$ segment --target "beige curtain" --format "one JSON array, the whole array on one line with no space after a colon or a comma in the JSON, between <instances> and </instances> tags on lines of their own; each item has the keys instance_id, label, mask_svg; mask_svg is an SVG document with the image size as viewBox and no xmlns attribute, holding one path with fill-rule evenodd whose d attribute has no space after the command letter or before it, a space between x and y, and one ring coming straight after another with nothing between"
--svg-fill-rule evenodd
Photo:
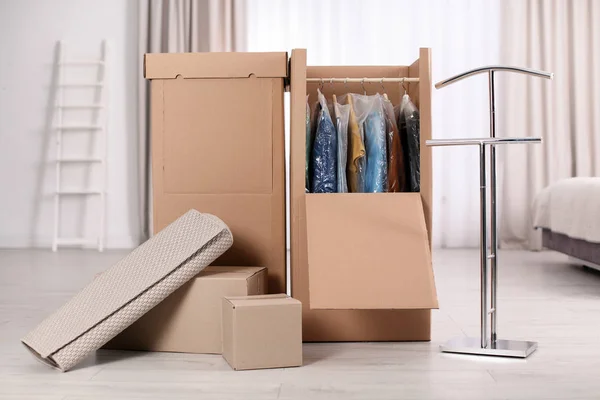
<instances>
[{"instance_id":1,"label":"beige curtain","mask_svg":"<svg viewBox=\"0 0 600 400\"><path fill-rule=\"evenodd\" d=\"M140 219L143 237L147 238L152 233L150 152L148 84L142 76L143 54L148 53L234 51L242 51L246 49L245 36L245 13L242 0L139 0L139 65L140 75L138 99L139 111L139 169Z\"/></svg>"},{"instance_id":2,"label":"beige curtain","mask_svg":"<svg viewBox=\"0 0 600 400\"><path fill-rule=\"evenodd\" d=\"M539 232L533 231L531 207L535 196L542 188L560 179L576 176L600 176L600 50L600 2L593 0L550 0L538 1L502 0L502 18L501 31L503 63L555 72L555 79L551 81L514 74L500 74L501 106L496 109L500 136L530 136L543 138L543 144L507 146L501 150L500 240L504 248L517 247L541 248Z\"/></svg>"}]
</instances>

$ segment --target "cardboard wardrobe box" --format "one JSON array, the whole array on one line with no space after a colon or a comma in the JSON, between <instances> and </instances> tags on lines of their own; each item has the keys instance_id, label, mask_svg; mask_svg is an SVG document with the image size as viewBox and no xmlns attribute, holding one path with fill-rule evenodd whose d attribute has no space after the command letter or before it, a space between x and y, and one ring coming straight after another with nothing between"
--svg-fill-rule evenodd
<instances>
[{"instance_id":1,"label":"cardboard wardrobe box","mask_svg":"<svg viewBox=\"0 0 600 400\"><path fill-rule=\"evenodd\" d=\"M432 137L431 110L431 49L422 48L418 52L418 59L409 65L373 66L307 66L307 50L293 49L290 61L291 120L290 171L291 295L303 303L303 337L305 341L378 341L431 340L431 321L430 310L438 307L431 257L432 185L431 149L424 142ZM394 105L398 105L405 91L420 111L420 193L346 193L318 194L305 192L306 112L306 95L312 103L316 101L318 86L328 100L335 93L338 97L346 93L373 94L385 92ZM366 78L376 78L381 83L362 85L359 81L328 85L319 84L333 78ZM415 82L386 82L389 78L412 78Z\"/></svg>"},{"instance_id":2,"label":"cardboard wardrobe box","mask_svg":"<svg viewBox=\"0 0 600 400\"><path fill-rule=\"evenodd\" d=\"M226 296L237 296L258 295L266 293L267 273L265 267L221 267L207 267L196 277L176 291L104 346L107 349L221 354L222 350L221 314L222 298Z\"/></svg>"},{"instance_id":3,"label":"cardboard wardrobe box","mask_svg":"<svg viewBox=\"0 0 600 400\"><path fill-rule=\"evenodd\" d=\"M286 292L285 166L284 157L284 112L283 95L288 63L287 52L273 53L203 53L145 54L144 77L150 80L150 111L153 206L153 231L157 232L191 208L219 216L233 232L234 244L214 265L264 265L269 271L269 290L274 293Z\"/></svg>"},{"instance_id":4,"label":"cardboard wardrobe box","mask_svg":"<svg viewBox=\"0 0 600 400\"><path fill-rule=\"evenodd\" d=\"M300 302L284 294L236 297L226 297L222 299L223 325L223 356L233 369L238 370L292 367L302 366L302 306Z\"/></svg>"}]
</instances>

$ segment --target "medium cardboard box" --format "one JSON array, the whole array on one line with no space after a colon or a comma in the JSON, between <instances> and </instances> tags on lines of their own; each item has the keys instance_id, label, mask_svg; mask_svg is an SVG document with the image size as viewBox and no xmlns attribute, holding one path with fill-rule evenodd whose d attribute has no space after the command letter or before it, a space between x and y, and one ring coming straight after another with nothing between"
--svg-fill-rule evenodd
<instances>
[{"instance_id":1,"label":"medium cardboard box","mask_svg":"<svg viewBox=\"0 0 600 400\"><path fill-rule=\"evenodd\" d=\"M191 208L218 216L229 226L234 238L234 245L213 265L264 265L269 271L269 289L274 293L286 292L285 176L284 147L284 80L287 76L288 57L286 52L260 53L228 53L145 54L144 76L151 81L151 132L154 232L157 232Z\"/></svg>"},{"instance_id":2,"label":"medium cardboard box","mask_svg":"<svg viewBox=\"0 0 600 400\"><path fill-rule=\"evenodd\" d=\"M104 346L107 349L200 353L209 353L218 354L222 353L221 312L222 298L226 296L241 296L265 294L267 287L267 270L263 267L222 267L207 267L196 277L175 292Z\"/></svg>"},{"instance_id":3,"label":"medium cardboard box","mask_svg":"<svg viewBox=\"0 0 600 400\"><path fill-rule=\"evenodd\" d=\"M222 299L223 345L223 356L234 370L240 370L289 367L302 366L302 306L300 302L284 294L238 297L227 297Z\"/></svg>"}]
</instances>

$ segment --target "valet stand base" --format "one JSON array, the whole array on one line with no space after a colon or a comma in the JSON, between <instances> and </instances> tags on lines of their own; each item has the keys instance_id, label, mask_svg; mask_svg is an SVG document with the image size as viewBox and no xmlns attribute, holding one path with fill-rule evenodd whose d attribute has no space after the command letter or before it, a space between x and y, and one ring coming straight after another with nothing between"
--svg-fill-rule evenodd
<instances>
[{"instance_id":1,"label":"valet stand base","mask_svg":"<svg viewBox=\"0 0 600 400\"><path fill-rule=\"evenodd\" d=\"M526 358L537 349L537 342L509 340L497 340L493 343L489 343L486 347L482 348L480 338L463 337L459 337L450 340L444 344L440 346L442 352L464 354L491 356L521 358Z\"/></svg>"}]
</instances>

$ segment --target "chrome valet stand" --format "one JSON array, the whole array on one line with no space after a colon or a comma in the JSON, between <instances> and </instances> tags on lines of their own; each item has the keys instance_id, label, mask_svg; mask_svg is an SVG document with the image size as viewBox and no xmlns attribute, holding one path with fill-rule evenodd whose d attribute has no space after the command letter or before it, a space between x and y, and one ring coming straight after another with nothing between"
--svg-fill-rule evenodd
<instances>
[{"instance_id":1,"label":"chrome valet stand","mask_svg":"<svg viewBox=\"0 0 600 400\"><path fill-rule=\"evenodd\" d=\"M480 309L481 329L480 338L460 337L452 339L441 346L441 352L510 357L525 358L535 351L537 347L537 342L497 339L497 286L498 254L496 194L497 185L496 176L496 157L495 146L507 144L518 144L541 143L541 138L496 138L495 125L495 93L494 80L495 72L502 71L519 73L549 79L553 79L553 74L548 72L509 66L487 66L468 71L437 83L435 87L439 89L474 75L487 72L489 79L490 138L449 139L435 139L426 141L426 146L463 146L468 145L479 146L480 180ZM490 177L489 181L490 201L490 227L489 231L490 247L488 252L488 232L487 221L488 213L486 152L488 146L490 154ZM490 306L488 309L488 285L490 296ZM488 281L488 261L490 265L490 278Z\"/></svg>"}]
</instances>

